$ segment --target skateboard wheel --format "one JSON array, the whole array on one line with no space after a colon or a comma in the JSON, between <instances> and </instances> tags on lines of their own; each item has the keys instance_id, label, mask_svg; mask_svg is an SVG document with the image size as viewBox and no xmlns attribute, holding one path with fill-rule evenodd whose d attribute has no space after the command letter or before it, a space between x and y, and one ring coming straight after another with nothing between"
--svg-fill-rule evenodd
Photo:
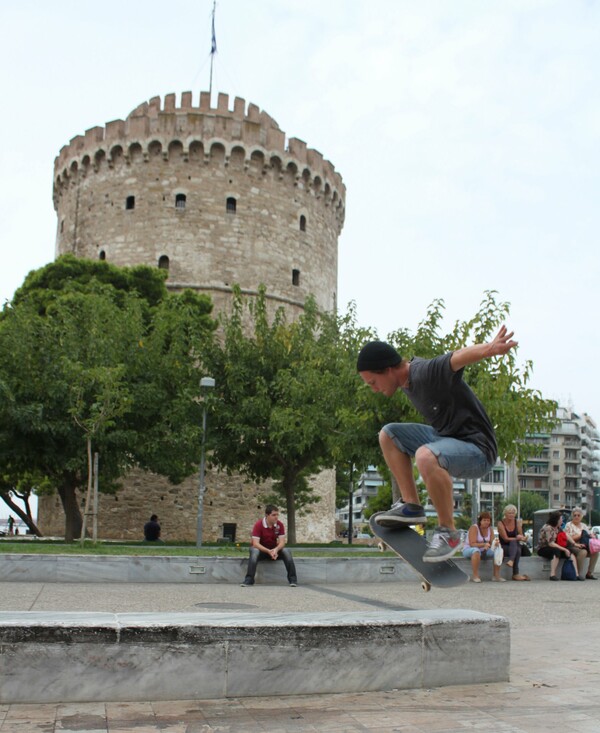
<instances>
[{"instance_id":1,"label":"skateboard wheel","mask_svg":"<svg viewBox=\"0 0 600 733\"><path fill-rule=\"evenodd\" d=\"M426 581L422 581L421 586L424 592L429 592L431 588L431 584L430 583Z\"/></svg>"}]
</instances>

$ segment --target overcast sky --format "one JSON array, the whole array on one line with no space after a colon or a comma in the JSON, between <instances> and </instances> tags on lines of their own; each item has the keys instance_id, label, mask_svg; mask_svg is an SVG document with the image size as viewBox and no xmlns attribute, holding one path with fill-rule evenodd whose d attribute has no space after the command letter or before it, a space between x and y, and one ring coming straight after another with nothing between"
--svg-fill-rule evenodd
<instances>
[{"instance_id":1,"label":"overcast sky","mask_svg":"<svg viewBox=\"0 0 600 733\"><path fill-rule=\"evenodd\" d=\"M444 298L448 324L471 317L489 288L511 303L510 327L517 333L520 360L534 361L533 388L600 421L598 297L599 286L600 54L600 2L574 0L218 0L216 22L217 45L213 89L252 101L271 115L289 137L300 137L332 162L347 186L346 221L339 244L339 304L356 301L360 325L377 327L380 337L397 328L415 329L433 299ZM28 272L53 260L56 220L52 204L53 161L63 145L86 129L120 118L151 96L193 90L195 102L209 84L211 0L102 0L23 0L0 4L0 76L3 100L0 116L0 240L3 256L0 271L0 303L10 298Z\"/></svg>"}]
</instances>

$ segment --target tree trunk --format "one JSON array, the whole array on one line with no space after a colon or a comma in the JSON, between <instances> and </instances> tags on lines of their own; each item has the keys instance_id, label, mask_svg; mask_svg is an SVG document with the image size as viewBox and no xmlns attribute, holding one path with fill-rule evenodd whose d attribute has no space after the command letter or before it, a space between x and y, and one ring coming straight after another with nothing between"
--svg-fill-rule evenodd
<instances>
[{"instance_id":1,"label":"tree trunk","mask_svg":"<svg viewBox=\"0 0 600 733\"><path fill-rule=\"evenodd\" d=\"M42 534L32 517L28 502L26 502L26 511L23 511L12 499L8 492L0 491L0 496L13 512L18 515L21 520L26 523L31 533L35 534L37 536L41 538Z\"/></svg>"},{"instance_id":2,"label":"tree trunk","mask_svg":"<svg viewBox=\"0 0 600 733\"><path fill-rule=\"evenodd\" d=\"M60 497L65 515L65 541L72 542L81 536L82 524L82 517L76 494L76 484L73 476L65 477L61 486L58 487L58 493Z\"/></svg>"},{"instance_id":3,"label":"tree trunk","mask_svg":"<svg viewBox=\"0 0 600 733\"><path fill-rule=\"evenodd\" d=\"M91 439L88 434L87 441L87 451L88 473L88 479L85 506L80 539L82 547L84 545L90 506L93 484L92 446Z\"/></svg>"},{"instance_id":4,"label":"tree trunk","mask_svg":"<svg viewBox=\"0 0 600 733\"><path fill-rule=\"evenodd\" d=\"M295 487L295 476L285 474L282 481L282 488L283 488L286 500L287 526L287 531L288 543L292 544L296 544L296 518L295 495L294 489Z\"/></svg>"}]
</instances>

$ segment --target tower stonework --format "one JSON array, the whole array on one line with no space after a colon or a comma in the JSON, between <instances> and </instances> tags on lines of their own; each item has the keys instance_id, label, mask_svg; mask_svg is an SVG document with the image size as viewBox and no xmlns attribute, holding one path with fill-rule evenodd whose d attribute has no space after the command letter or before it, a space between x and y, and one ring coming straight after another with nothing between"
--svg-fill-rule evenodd
<instances>
[{"instance_id":1,"label":"tower stonework","mask_svg":"<svg viewBox=\"0 0 600 733\"><path fill-rule=\"evenodd\" d=\"M220 94L215 108L208 93L202 92L195 107L191 92L184 92L178 106L175 94L154 98L138 106L123 120L116 120L74 137L60 152L54 164L54 205L58 216L56 255L69 253L90 259L102 259L119 266L148 265L168 270L167 287L175 292L188 288L211 295L216 312L229 310L234 283L250 297L264 284L270 309L283 305L291 318L301 313L306 296L313 295L321 310L336 310L338 242L345 215L345 185L332 164L298 138L287 139L273 118L256 106L236 97L230 110L228 94ZM178 487L159 477L133 471L117 496L100 496L99 536L109 538L140 538L142 525L153 511L159 515L166 538L188 540L195 538L198 489L198 478L191 477ZM236 539L247 540L250 527L262 512L260 495L265 489L248 486L242 479L211 471L207 473L204 509L204 539L213 541L236 526ZM316 512L296 518L298 539L327 541L334 538L335 480L331 470L314 477L315 491L321 498ZM40 498L40 525L45 533L61 533L64 523L55 498Z\"/></svg>"},{"instance_id":2,"label":"tower stonework","mask_svg":"<svg viewBox=\"0 0 600 733\"><path fill-rule=\"evenodd\" d=\"M298 311L310 293L322 309L331 311L336 308L338 238L344 221L345 186L332 164L298 138L291 138L285 147L285 134L267 113L237 97L230 111L228 95L219 94L217 108L210 108L210 95L201 92L199 107L192 107L192 94L185 92L177 108L174 93L165 97L163 105L157 96L133 110L125 120L117 120L73 138L54 161L54 203L58 216L56 254L70 253L91 259L101 258L120 266L143 264L168 268L167 286L175 290L189 287L211 294L217 312L229 302L232 284L238 283L244 293L256 293L260 283L266 286L268 299Z\"/></svg>"}]
</instances>

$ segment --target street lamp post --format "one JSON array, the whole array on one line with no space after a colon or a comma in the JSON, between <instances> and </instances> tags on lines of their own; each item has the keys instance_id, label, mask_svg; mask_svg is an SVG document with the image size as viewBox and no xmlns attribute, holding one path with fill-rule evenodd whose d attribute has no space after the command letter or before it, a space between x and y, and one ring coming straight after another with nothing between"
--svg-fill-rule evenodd
<instances>
[{"instance_id":1,"label":"street lamp post","mask_svg":"<svg viewBox=\"0 0 600 733\"><path fill-rule=\"evenodd\" d=\"M199 473L199 491L197 520L196 547L202 547L203 519L203 508L205 488L205 453L206 433L207 415L205 390L215 388L215 379L207 376L200 379L200 386L203 397L202 439L201 444L201 457Z\"/></svg>"}]
</instances>

